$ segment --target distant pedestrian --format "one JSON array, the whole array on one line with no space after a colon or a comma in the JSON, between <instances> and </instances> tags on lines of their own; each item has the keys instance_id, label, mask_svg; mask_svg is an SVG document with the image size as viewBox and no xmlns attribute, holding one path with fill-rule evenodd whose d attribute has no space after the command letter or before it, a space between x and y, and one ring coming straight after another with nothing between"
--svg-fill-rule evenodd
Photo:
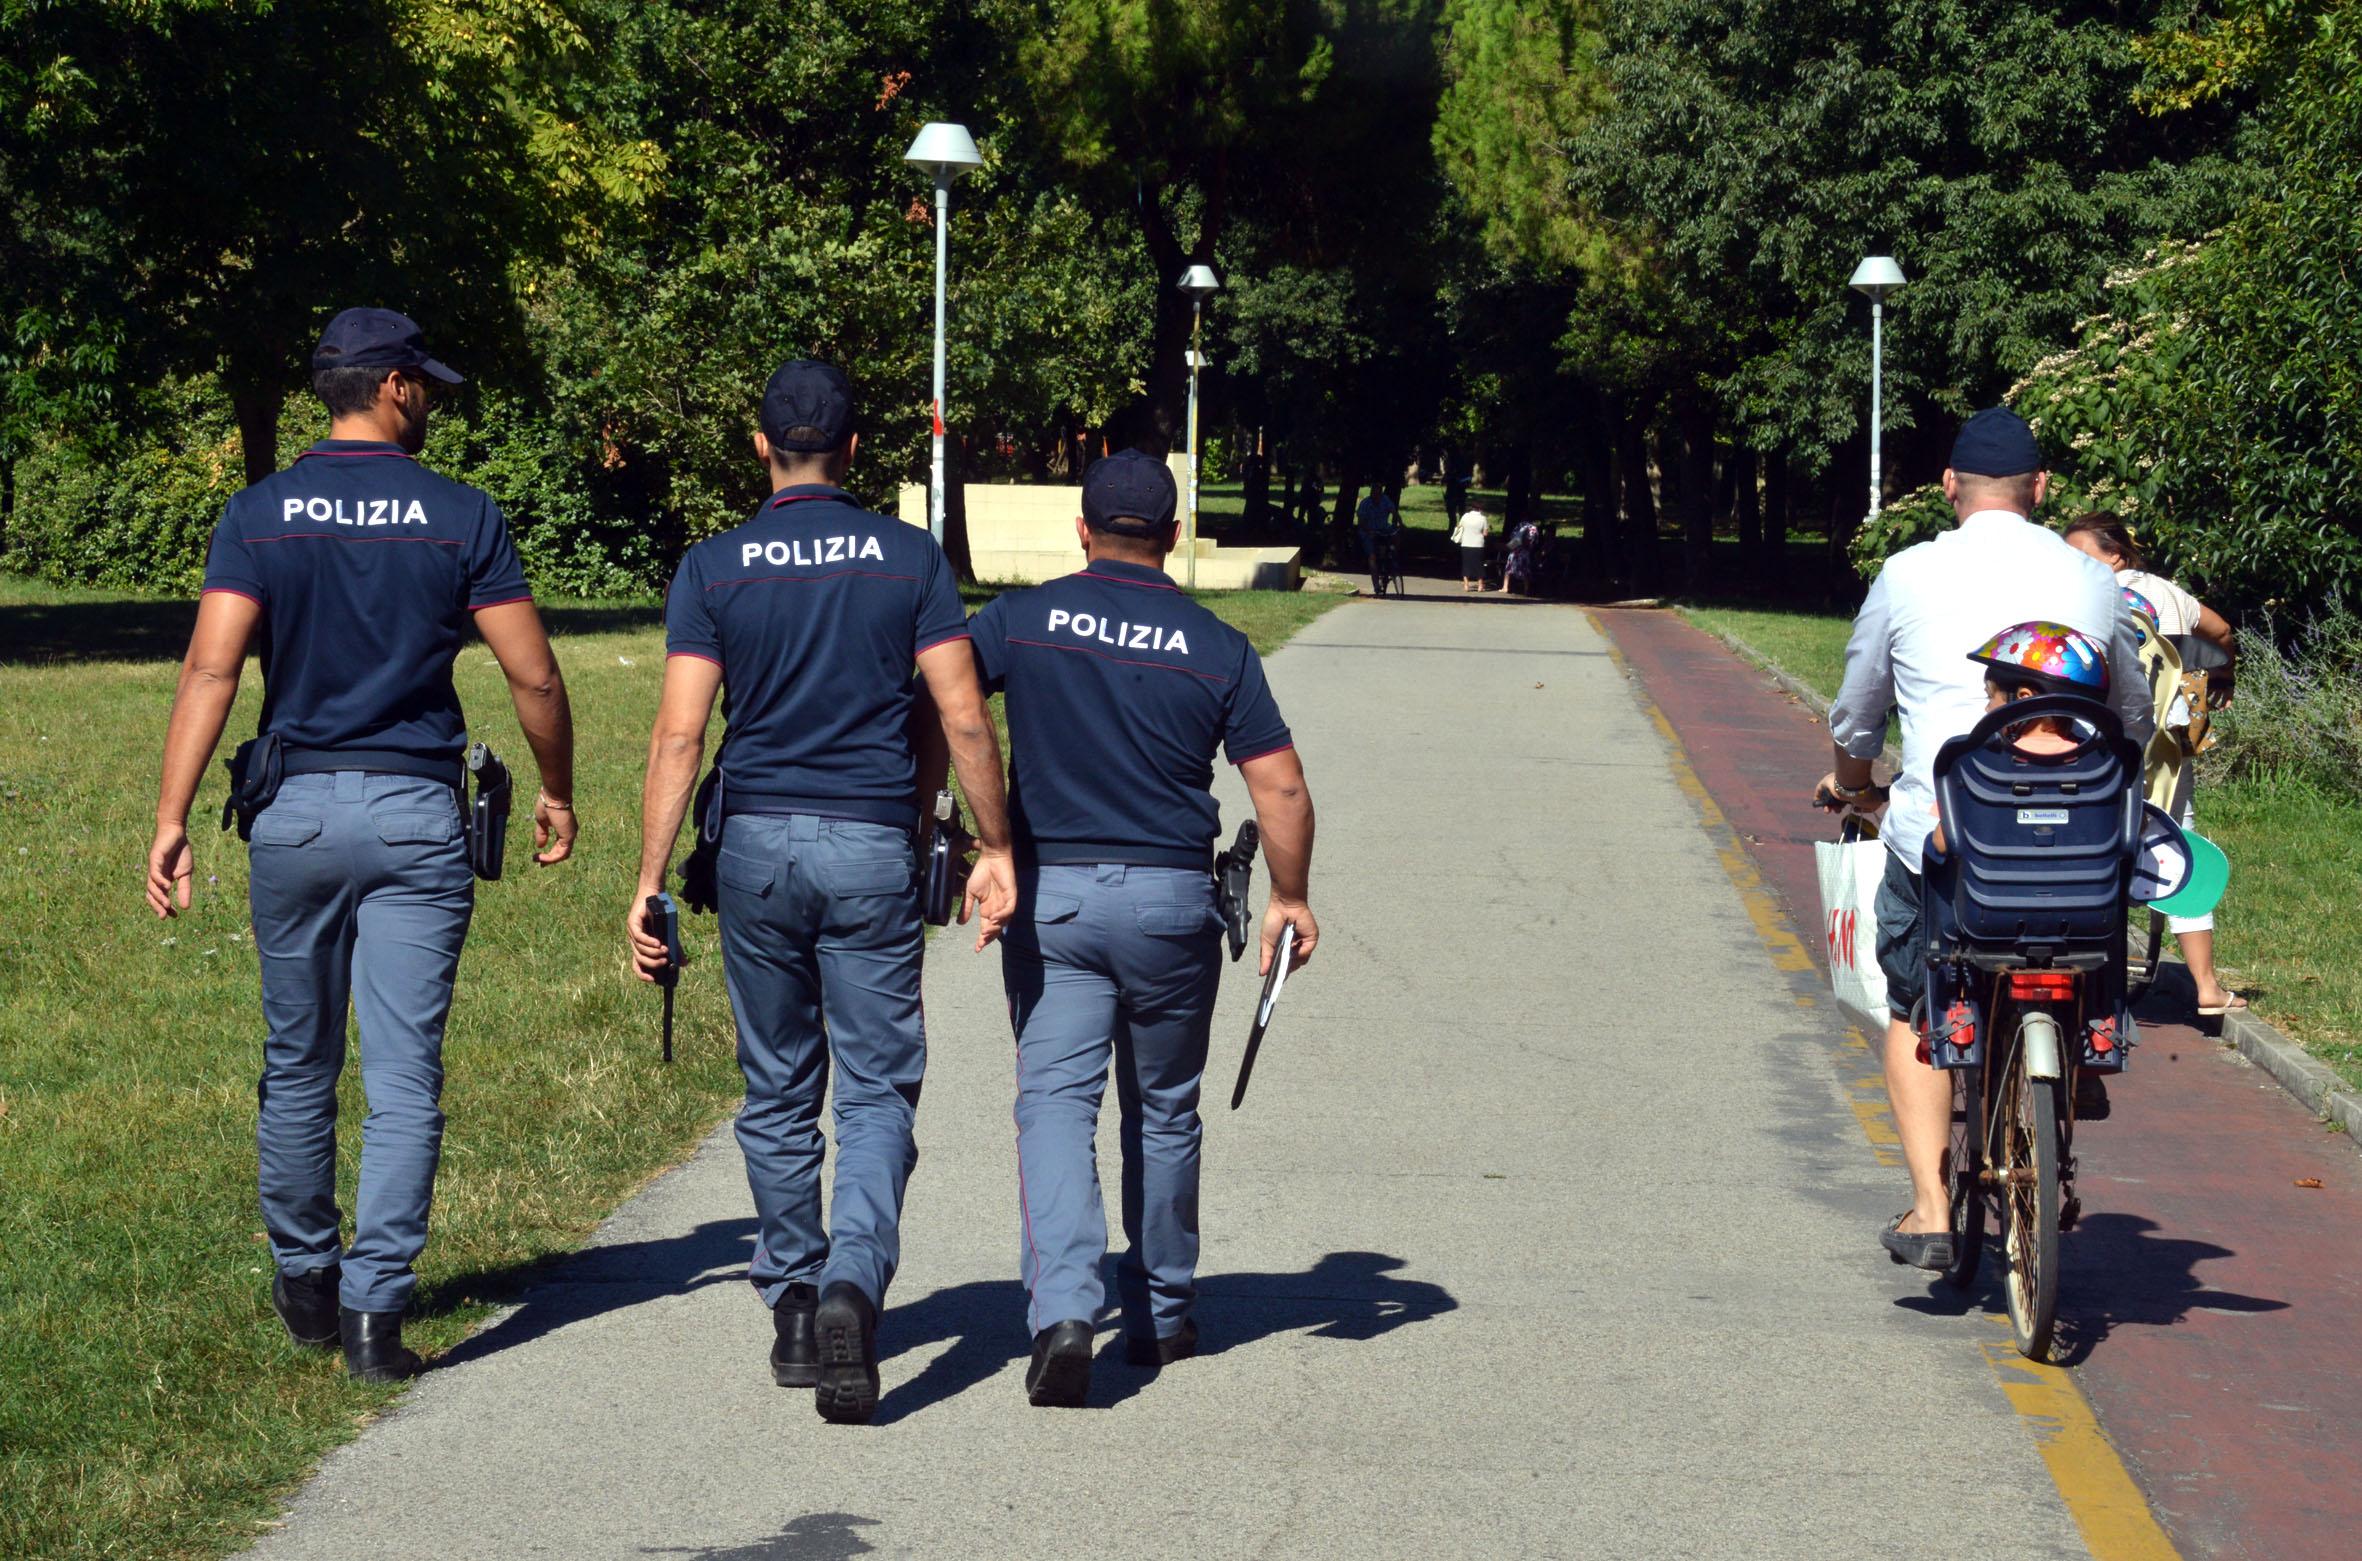
<instances>
[{"instance_id":1,"label":"distant pedestrian","mask_svg":"<svg viewBox=\"0 0 2362 1561\"><path fill-rule=\"evenodd\" d=\"M2156 631L2163 638L2195 636L2231 653L2235 639L2228 621L2166 577L2148 571L2133 528L2112 517L2093 515L2076 520L2065 533L2068 542L2114 570L2119 584L2151 610ZM2243 996L2223 985L2216 970L2212 914L2192 918L2172 917L2167 920L2195 984L2198 1014L2212 1018L2249 1006ZM2185 764L2169 809L2186 828L2195 828L2193 801L2194 765ZM2168 726L2180 729L2185 746L2193 715L2185 702L2176 701Z\"/></svg>"},{"instance_id":2,"label":"distant pedestrian","mask_svg":"<svg viewBox=\"0 0 2362 1561\"><path fill-rule=\"evenodd\" d=\"M1463 592L1482 592L1485 544L1489 533L1489 522L1483 511L1473 505L1459 516L1452 533L1452 541L1461 549Z\"/></svg>"},{"instance_id":3,"label":"distant pedestrian","mask_svg":"<svg viewBox=\"0 0 2362 1561\"><path fill-rule=\"evenodd\" d=\"M1520 524L1510 536L1505 552L1502 594L1509 594L1513 587L1526 594L1532 594L1534 577L1543 543L1542 529L1534 522L1529 520Z\"/></svg>"}]
</instances>

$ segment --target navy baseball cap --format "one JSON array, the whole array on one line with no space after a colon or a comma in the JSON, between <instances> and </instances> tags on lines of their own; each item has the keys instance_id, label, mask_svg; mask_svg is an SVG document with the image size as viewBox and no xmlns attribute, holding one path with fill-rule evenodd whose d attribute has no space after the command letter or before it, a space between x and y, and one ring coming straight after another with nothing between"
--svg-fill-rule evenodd
<instances>
[{"instance_id":1,"label":"navy baseball cap","mask_svg":"<svg viewBox=\"0 0 2362 1561\"><path fill-rule=\"evenodd\" d=\"M410 368L449 385L464 384L463 376L426 354L421 327L404 315L389 309L362 307L342 310L327 324L311 357L311 367L314 372L340 368Z\"/></svg>"},{"instance_id":2,"label":"navy baseball cap","mask_svg":"<svg viewBox=\"0 0 2362 1561\"><path fill-rule=\"evenodd\" d=\"M816 453L838 449L853 430L853 397L846 375L831 365L810 360L792 360L781 365L768 380L762 403L760 427L773 448L801 453ZM790 440L787 433L796 429L818 429L820 439Z\"/></svg>"},{"instance_id":3,"label":"navy baseball cap","mask_svg":"<svg viewBox=\"0 0 2362 1561\"><path fill-rule=\"evenodd\" d=\"M1139 449L1124 449L1090 465L1082 483L1082 514L1090 529L1150 538L1173 523L1177 509L1177 487L1167 464Z\"/></svg>"},{"instance_id":4,"label":"navy baseball cap","mask_svg":"<svg viewBox=\"0 0 2362 1561\"><path fill-rule=\"evenodd\" d=\"M1991 407L1976 412L1960 427L1948 465L1957 473L1996 477L2017 476L2041 470L2044 464L2033 432L2025 420L2004 407Z\"/></svg>"}]
</instances>

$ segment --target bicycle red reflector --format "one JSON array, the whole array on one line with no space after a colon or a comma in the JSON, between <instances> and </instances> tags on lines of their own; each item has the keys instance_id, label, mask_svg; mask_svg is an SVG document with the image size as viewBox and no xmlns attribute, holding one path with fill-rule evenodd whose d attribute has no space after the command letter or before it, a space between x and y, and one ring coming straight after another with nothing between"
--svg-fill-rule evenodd
<instances>
[{"instance_id":1,"label":"bicycle red reflector","mask_svg":"<svg viewBox=\"0 0 2362 1561\"><path fill-rule=\"evenodd\" d=\"M2075 994L2077 977L2072 971L2022 971L2007 974L2007 987L2010 997L2021 999L2050 1000L2071 998Z\"/></svg>"}]
</instances>

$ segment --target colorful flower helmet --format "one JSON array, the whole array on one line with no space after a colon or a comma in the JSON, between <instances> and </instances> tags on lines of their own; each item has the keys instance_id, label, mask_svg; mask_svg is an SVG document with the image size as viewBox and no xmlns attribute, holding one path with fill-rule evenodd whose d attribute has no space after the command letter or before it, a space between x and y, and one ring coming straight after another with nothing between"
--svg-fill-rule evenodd
<instances>
[{"instance_id":1,"label":"colorful flower helmet","mask_svg":"<svg viewBox=\"0 0 2362 1561\"><path fill-rule=\"evenodd\" d=\"M2053 622L2026 622L2004 629L1968 658L2006 675L1997 681L2018 686L2031 686L2046 692L2071 693L2095 698L2104 697L2109 683L2104 651L2094 640L2079 631Z\"/></svg>"},{"instance_id":2,"label":"colorful flower helmet","mask_svg":"<svg viewBox=\"0 0 2362 1561\"><path fill-rule=\"evenodd\" d=\"M2161 632L2161 618L2155 605L2142 593L2130 587L2121 587L2126 604L2133 613L2145 620L2152 634Z\"/></svg>"}]
</instances>

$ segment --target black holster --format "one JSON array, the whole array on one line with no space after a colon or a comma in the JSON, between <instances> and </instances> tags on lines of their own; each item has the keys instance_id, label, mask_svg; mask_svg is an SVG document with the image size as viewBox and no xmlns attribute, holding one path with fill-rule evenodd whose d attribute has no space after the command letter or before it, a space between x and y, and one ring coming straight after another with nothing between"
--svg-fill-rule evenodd
<instances>
[{"instance_id":1,"label":"black holster","mask_svg":"<svg viewBox=\"0 0 2362 1561\"><path fill-rule=\"evenodd\" d=\"M465 771L475 781L472 800L462 796L469 860L474 875L485 882L498 881L503 871L507 830L512 800L512 778L509 770L485 744L476 741L466 750Z\"/></svg>"},{"instance_id":2,"label":"black holster","mask_svg":"<svg viewBox=\"0 0 2362 1561\"><path fill-rule=\"evenodd\" d=\"M266 732L239 745L225 762L229 778L229 794L222 813L222 829L234 827L241 842L250 840L254 820L276 797L284 777L284 752L277 733Z\"/></svg>"},{"instance_id":3,"label":"black holster","mask_svg":"<svg viewBox=\"0 0 2362 1561\"><path fill-rule=\"evenodd\" d=\"M1260 845L1258 825L1252 820L1242 822L1232 845L1217 857L1215 867L1219 908L1224 920L1232 961L1240 958L1246 946L1250 931L1252 866Z\"/></svg>"},{"instance_id":4,"label":"black holster","mask_svg":"<svg viewBox=\"0 0 2362 1561\"><path fill-rule=\"evenodd\" d=\"M718 902L716 869L723 824L723 787L719 757L695 792L690 813L695 844L679 870L682 902L694 913L713 913Z\"/></svg>"},{"instance_id":5,"label":"black holster","mask_svg":"<svg viewBox=\"0 0 2362 1561\"><path fill-rule=\"evenodd\" d=\"M938 926L949 925L957 910L972 867L970 856L976 842L965 828L956 802L948 788L939 790L933 809L934 823L922 861L921 881L923 885L922 914L925 923Z\"/></svg>"}]
</instances>

